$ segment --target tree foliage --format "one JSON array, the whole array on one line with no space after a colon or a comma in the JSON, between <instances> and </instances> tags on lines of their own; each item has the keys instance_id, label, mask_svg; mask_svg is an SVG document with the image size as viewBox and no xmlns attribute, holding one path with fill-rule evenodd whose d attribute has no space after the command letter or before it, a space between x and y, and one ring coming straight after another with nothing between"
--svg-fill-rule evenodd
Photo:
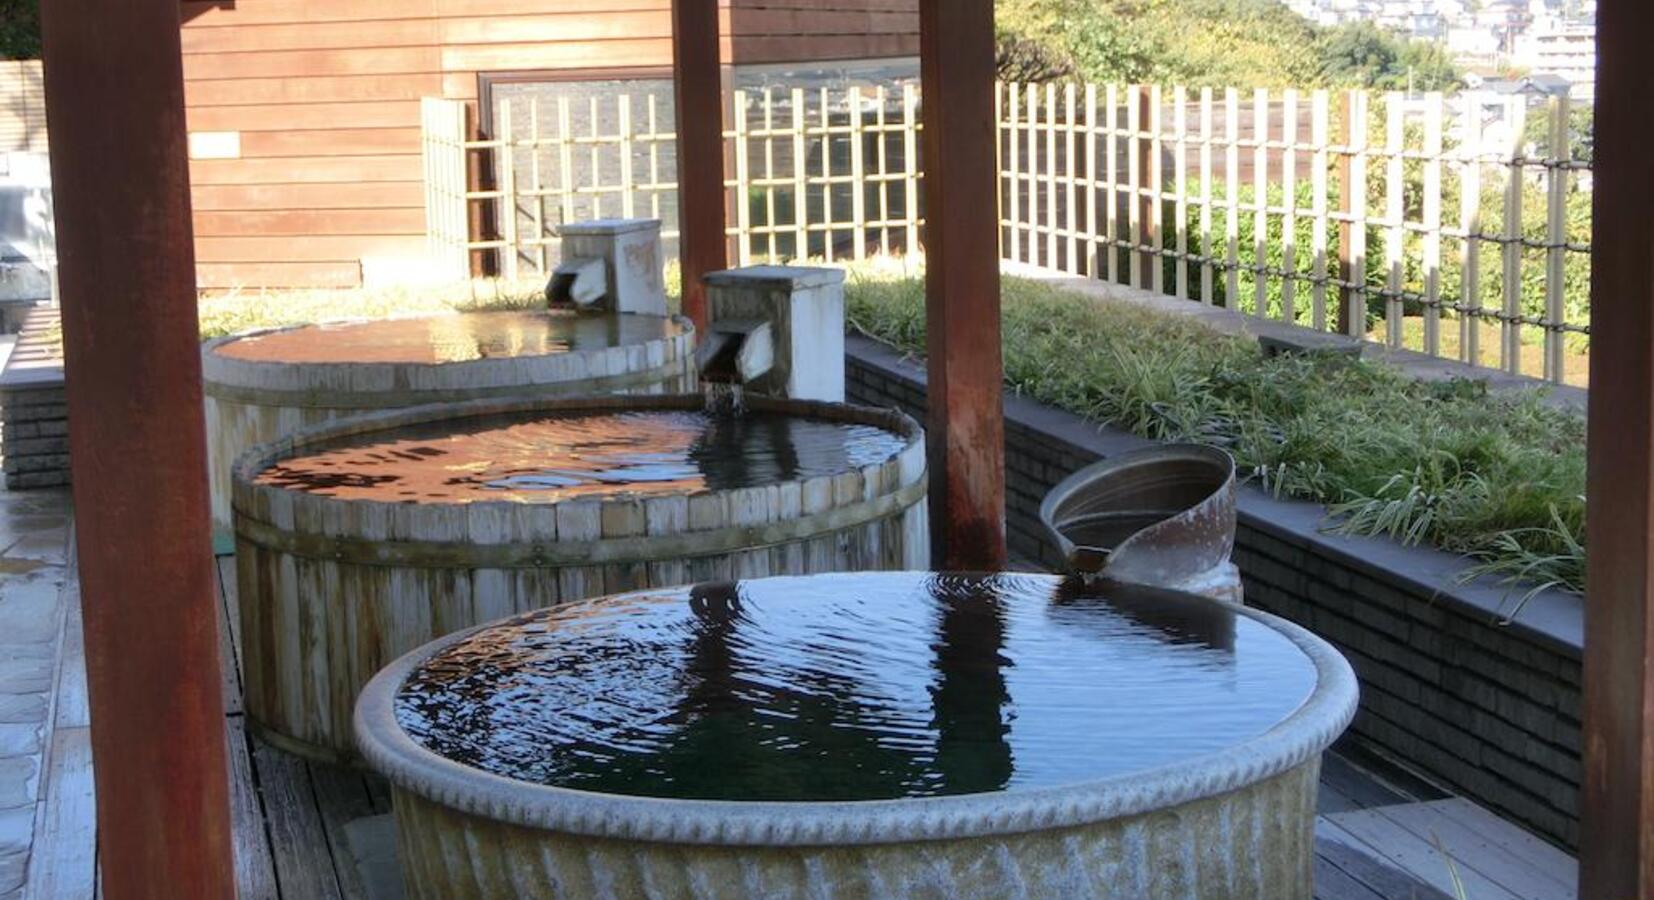
<instances>
[{"instance_id":1,"label":"tree foliage","mask_svg":"<svg viewBox=\"0 0 1654 900\"><path fill-rule=\"evenodd\" d=\"M39 57L41 47L38 17L38 0L0 0L0 58L11 59L30 59Z\"/></svg>"},{"instance_id":2,"label":"tree foliage","mask_svg":"<svg viewBox=\"0 0 1654 900\"><path fill-rule=\"evenodd\" d=\"M1404 89L1435 90L1453 86L1458 82L1458 73L1451 60L1439 46L1425 42L1401 39L1367 21L1358 21L1330 31L1322 40L1319 61L1322 78L1328 83L1341 85L1350 84L1382 89Z\"/></svg>"},{"instance_id":3,"label":"tree foliage","mask_svg":"<svg viewBox=\"0 0 1654 900\"><path fill-rule=\"evenodd\" d=\"M1182 83L1193 86L1272 87L1357 87L1441 89L1456 85L1459 74L1445 54L1436 45L1409 40L1364 22L1332 28L1315 25L1276 0L999 0L997 9L1002 45L1037 45L1062 78L1071 74L1090 81Z\"/></svg>"}]
</instances>

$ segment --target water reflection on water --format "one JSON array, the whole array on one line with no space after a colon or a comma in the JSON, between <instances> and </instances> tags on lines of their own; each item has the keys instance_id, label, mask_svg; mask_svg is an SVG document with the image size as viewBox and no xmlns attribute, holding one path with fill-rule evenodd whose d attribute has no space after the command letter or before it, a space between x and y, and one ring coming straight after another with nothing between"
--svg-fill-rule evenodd
<instances>
[{"instance_id":1,"label":"water reflection on water","mask_svg":"<svg viewBox=\"0 0 1654 900\"><path fill-rule=\"evenodd\" d=\"M912 573L863 573L708 585L543 611L478 633L431 659L413 674L396 699L399 721L416 740L443 756L489 772L530 782L612 793L683 798L758 800L868 800L1056 786L1152 768L1232 746L1279 723L1307 698L1316 678L1311 661L1283 635L1207 599L1112 584L1093 586L1047 576L934 576Z\"/></svg>"},{"instance_id":2,"label":"water reflection on water","mask_svg":"<svg viewBox=\"0 0 1654 900\"><path fill-rule=\"evenodd\" d=\"M315 325L239 339L222 345L214 352L226 357L258 362L314 363L453 363L484 359L543 355L645 343L681 333L682 327L666 317L583 313L559 310L535 310L464 313L363 322Z\"/></svg>"},{"instance_id":3,"label":"water reflection on water","mask_svg":"<svg viewBox=\"0 0 1654 900\"><path fill-rule=\"evenodd\" d=\"M906 441L896 433L874 426L755 411L736 416L670 410L547 416L543 413L428 423L339 442L272 465L259 475L257 483L348 499L417 502L459 502L497 500L551 501L624 492L651 495L746 487L835 474L886 461L901 451Z\"/></svg>"}]
</instances>

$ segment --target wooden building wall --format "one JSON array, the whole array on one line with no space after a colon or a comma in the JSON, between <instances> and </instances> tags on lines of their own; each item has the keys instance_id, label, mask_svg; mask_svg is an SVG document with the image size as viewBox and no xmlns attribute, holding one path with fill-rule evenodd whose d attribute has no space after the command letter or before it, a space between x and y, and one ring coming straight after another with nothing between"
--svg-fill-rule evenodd
<instances>
[{"instance_id":1,"label":"wooden building wall","mask_svg":"<svg viewBox=\"0 0 1654 900\"><path fill-rule=\"evenodd\" d=\"M344 287L359 284L362 258L417 259L423 254L424 221L419 134L419 99L425 96L476 99L478 72L671 66L670 0L183 0L183 44L200 283L204 287ZM731 65L909 56L918 51L917 0L720 0L725 8L725 59Z\"/></svg>"}]
</instances>

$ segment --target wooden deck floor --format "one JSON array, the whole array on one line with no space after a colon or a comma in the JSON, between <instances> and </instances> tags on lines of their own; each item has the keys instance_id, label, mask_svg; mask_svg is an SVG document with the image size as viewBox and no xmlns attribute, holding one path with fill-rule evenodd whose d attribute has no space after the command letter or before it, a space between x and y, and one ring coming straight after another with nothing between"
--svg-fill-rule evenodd
<instances>
[{"instance_id":1,"label":"wooden deck floor","mask_svg":"<svg viewBox=\"0 0 1654 900\"><path fill-rule=\"evenodd\" d=\"M1323 769L1317 828L1315 898L1328 900L1574 900L1575 861L1565 853L1467 801L1447 796L1381 761L1344 748L1327 756ZM231 756L237 872L241 898L301 900L386 900L403 896L396 860L388 790L382 779L352 770L306 762L268 746L247 734L242 715L232 557L218 560L223 590L222 647L226 663L223 684ZM77 808L78 827L59 828L53 840L74 842L89 860L92 846L91 805ZM41 897L87 896L81 893L35 894ZM89 755L80 755L76 767L90 767ZM72 857L76 847L56 847Z\"/></svg>"}]
</instances>

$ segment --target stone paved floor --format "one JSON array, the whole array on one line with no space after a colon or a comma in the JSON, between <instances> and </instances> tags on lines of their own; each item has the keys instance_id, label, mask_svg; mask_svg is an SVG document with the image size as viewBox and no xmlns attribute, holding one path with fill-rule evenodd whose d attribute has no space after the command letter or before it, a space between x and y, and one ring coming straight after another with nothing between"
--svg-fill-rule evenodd
<instances>
[{"instance_id":1,"label":"stone paved floor","mask_svg":"<svg viewBox=\"0 0 1654 900\"><path fill-rule=\"evenodd\" d=\"M65 604L62 596L68 576L70 505L67 489L27 492L0 491L0 625L0 900L22 896L36 825L45 810L39 801L44 749L49 738Z\"/></svg>"}]
</instances>

